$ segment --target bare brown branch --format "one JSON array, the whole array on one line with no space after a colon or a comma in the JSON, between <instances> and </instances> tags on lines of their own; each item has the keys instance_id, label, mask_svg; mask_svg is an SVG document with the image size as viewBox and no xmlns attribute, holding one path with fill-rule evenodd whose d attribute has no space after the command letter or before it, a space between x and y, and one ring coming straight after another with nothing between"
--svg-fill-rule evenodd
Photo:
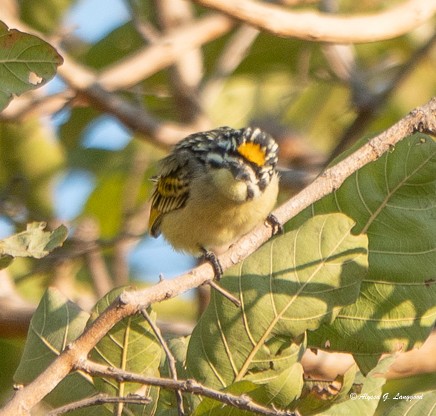
<instances>
[{"instance_id":1,"label":"bare brown branch","mask_svg":"<svg viewBox=\"0 0 436 416\"><path fill-rule=\"evenodd\" d=\"M64 64L59 68L59 74L66 82L72 91L102 111L115 116L127 127L144 135L150 140L163 147L172 145L190 133L210 127L204 118L198 119L192 124L169 122L159 119L144 109L116 95L113 91L131 87L159 71L173 64L188 52L225 34L235 25L229 18L216 14L203 17L187 27L183 26L124 59L120 60L114 65L105 69L99 74L75 62L73 58L63 51ZM49 39L10 16L5 19L10 27L14 27L36 35L60 47L53 39ZM23 116L29 112L35 112L32 103L21 106L17 106L5 114L5 118L12 119ZM60 110L67 103L63 99L71 100L71 92L62 95L51 101L50 111ZM42 98L38 98L41 102L45 102ZM41 109L47 108L42 105Z\"/></svg>"},{"instance_id":2,"label":"bare brown branch","mask_svg":"<svg viewBox=\"0 0 436 416\"><path fill-rule=\"evenodd\" d=\"M179 113L178 115L181 121L192 123L198 118L205 117L198 92L204 69L202 52L200 48L195 48L182 55L175 64L168 68L169 78L173 96ZM157 12L160 26L163 32L169 34L180 27L191 27L195 22L192 4L182 0L155 0L154 5Z\"/></svg>"},{"instance_id":3,"label":"bare brown branch","mask_svg":"<svg viewBox=\"0 0 436 416\"><path fill-rule=\"evenodd\" d=\"M428 55L436 43L436 32L418 49L413 54L403 66L398 71L387 84L385 88L377 93L371 93L368 88L361 92L354 88L353 92L354 94L353 101L358 108L358 112L355 119L343 133L327 161L327 164L346 149L349 145L356 141L362 134L364 130L374 119L382 107L403 82L413 71L417 67L419 62ZM359 80L355 79L350 79L351 83L357 81L354 87L361 89L365 87L361 82L359 87Z\"/></svg>"},{"instance_id":4,"label":"bare brown branch","mask_svg":"<svg viewBox=\"0 0 436 416\"><path fill-rule=\"evenodd\" d=\"M111 397L105 394L98 394L98 395L88 398L60 407L49 412L46 416L56 416L76 410L84 408L103 404L120 403L142 404L146 404L150 403L150 398L135 395L131 395L120 397Z\"/></svg>"},{"instance_id":5,"label":"bare brown branch","mask_svg":"<svg viewBox=\"0 0 436 416\"><path fill-rule=\"evenodd\" d=\"M114 368L107 368L106 366L95 363L88 360L78 363L77 369L84 371L91 375L104 377L115 378L119 381L124 381L133 382L160 387L173 390L179 390L185 392L210 398L231 406L258 414L270 416L289 416L296 415L296 413L287 411L282 411L275 409L269 409L254 402L246 395L238 396L206 387L194 380L177 380L144 376Z\"/></svg>"},{"instance_id":6,"label":"bare brown branch","mask_svg":"<svg viewBox=\"0 0 436 416\"><path fill-rule=\"evenodd\" d=\"M225 34L233 27L234 23L228 18L222 15L212 14L204 17L187 26L183 26L179 29L172 31L167 35L162 37L157 41L134 54L118 61L114 66L106 68L98 75L98 83L105 88L111 91L128 88L147 78L157 72L175 63L188 52L193 50ZM59 73L62 75L62 66Z\"/></svg>"},{"instance_id":7,"label":"bare brown branch","mask_svg":"<svg viewBox=\"0 0 436 416\"><path fill-rule=\"evenodd\" d=\"M167 343L163 337L157 325L153 321L150 317L146 309L142 309L142 313L144 317L154 332L165 353L167 360L170 374L173 380L176 381L178 380L176 365L176 361L169 348ZM183 398L180 389L175 389L176 400L177 404L177 408L179 416L184 416Z\"/></svg>"},{"instance_id":8,"label":"bare brown branch","mask_svg":"<svg viewBox=\"0 0 436 416\"><path fill-rule=\"evenodd\" d=\"M327 13L323 13L304 11L290 11L282 7L251 0L198 0L194 0L197 4L222 12L243 22L282 37L291 37L311 41L341 43L361 43L372 42L394 38L409 32L433 17L436 12L436 0L409 0L388 10L373 15L347 16L333 16Z\"/></svg>"}]
</instances>

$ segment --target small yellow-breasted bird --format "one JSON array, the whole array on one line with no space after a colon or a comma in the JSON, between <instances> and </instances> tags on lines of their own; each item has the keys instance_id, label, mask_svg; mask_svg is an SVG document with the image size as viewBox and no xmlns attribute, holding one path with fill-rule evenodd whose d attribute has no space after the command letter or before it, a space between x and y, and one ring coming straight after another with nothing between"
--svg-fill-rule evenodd
<instances>
[{"instance_id":1,"label":"small yellow-breasted bird","mask_svg":"<svg viewBox=\"0 0 436 416\"><path fill-rule=\"evenodd\" d=\"M175 249L198 256L203 254L213 264L217 279L222 274L221 267L214 254L228 248L233 243L260 223L267 219L276 202L279 180L276 170L278 146L271 136L257 128L233 129L229 127L221 127L210 131L192 134L178 143L170 154L159 162L158 175L154 177L155 187L152 195L149 228L150 233L154 238L162 234Z\"/></svg>"}]
</instances>

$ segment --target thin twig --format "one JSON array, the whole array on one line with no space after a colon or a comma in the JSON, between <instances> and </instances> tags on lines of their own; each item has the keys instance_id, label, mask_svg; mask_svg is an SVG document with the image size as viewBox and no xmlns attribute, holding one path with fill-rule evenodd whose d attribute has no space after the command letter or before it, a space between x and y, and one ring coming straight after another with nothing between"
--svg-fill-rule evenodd
<instances>
[{"instance_id":1,"label":"thin twig","mask_svg":"<svg viewBox=\"0 0 436 416\"><path fill-rule=\"evenodd\" d=\"M176 361L168 346L168 345L162 335L160 330L150 317L146 309L143 309L141 312L144 317L154 332L166 355L168 363L170 375L174 381L178 381L177 371L176 366ZM184 416L183 399L182 393L179 389L175 389L175 393L177 405L177 408L179 416Z\"/></svg>"},{"instance_id":2,"label":"thin twig","mask_svg":"<svg viewBox=\"0 0 436 416\"><path fill-rule=\"evenodd\" d=\"M85 218L81 222L77 228L73 238L76 238L81 241L88 243L95 248L83 254L93 282L96 294L100 298L110 291L113 287L113 282L106 265L101 246L96 242L100 233L99 227L93 219Z\"/></svg>"},{"instance_id":3,"label":"thin twig","mask_svg":"<svg viewBox=\"0 0 436 416\"><path fill-rule=\"evenodd\" d=\"M129 168L127 178L124 185L121 200L121 224L119 236L135 235L140 236L146 231L148 222L148 215L144 218L143 206L138 207L138 203L140 191L143 185L143 180L145 172L149 165L149 156L141 148L136 150ZM138 239L124 238L120 238L114 240L113 249L113 261L112 270L115 286L122 286L127 284L129 280L129 267L127 259L129 251ZM141 216L141 220L137 221L138 215Z\"/></svg>"},{"instance_id":4,"label":"thin twig","mask_svg":"<svg viewBox=\"0 0 436 416\"><path fill-rule=\"evenodd\" d=\"M260 32L256 29L247 25L242 25L232 36L226 45L217 62L214 71L206 82L202 85L201 92L203 102L208 103L214 102L221 91L229 75L231 75L247 55L250 49Z\"/></svg>"},{"instance_id":5,"label":"thin twig","mask_svg":"<svg viewBox=\"0 0 436 416\"><path fill-rule=\"evenodd\" d=\"M172 122L165 122L157 118L143 108L139 108L134 104L124 99L112 92L107 91L96 83L94 85L81 89L77 87L78 93L96 108L114 116L120 120L125 126L144 135L148 141L152 141L158 146L166 148L177 143L180 139L198 129L197 125L184 125ZM74 76L73 72L70 76ZM74 84L70 85L74 88Z\"/></svg>"},{"instance_id":6,"label":"thin twig","mask_svg":"<svg viewBox=\"0 0 436 416\"><path fill-rule=\"evenodd\" d=\"M229 292L223 288L213 280L212 280L208 282L209 286L210 286L230 301L237 307L239 308L241 305L240 301L237 299Z\"/></svg>"},{"instance_id":7,"label":"thin twig","mask_svg":"<svg viewBox=\"0 0 436 416\"><path fill-rule=\"evenodd\" d=\"M200 83L204 72L202 51L200 47L185 52L173 65L168 68L169 80L172 92L181 121L188 123L199 122L203 117L206 124L206 118L199 98L198 89ZM183 0L154 0L154 8L156 11L160 28L166 35L181 27L191 27L195 22L193 10L193 5Z\"/></svg>"},{"instance_id":8,"label":"thin twig","mask_svg":"<svg viewBox=\"0 0 436 416\"><path fill-rule=\"evenodd\" d=\"M192 24L174 31L148 46L106 68L98 74L79 64L63 50L55 39L50 39L19 21L10 16L6 16L3 20L11 27L17 28L28 33L32 33L54 45L60 50L64 60L63 64L58 70L58 74L79 97L91 103L98 109L113 115L119 119L126 127L139 132L149 140L160 146L165 147L172 145L188 134L208 127L202 118L191 124L186 124L161 120L144 109L139 108L125 99L113 93L113 91L128 88L134 86L145 79L176 62L186 53L218 38L228 33L235 24L232 20L222 15L216 14L210 14L197 20ZM66 102L58 101L59 110L64 106ZM9 113L7 118L12 119L14 115ZM65 94L70 98L72 94ZM19 115L24 116L20 110Z\"/></svg>"},{"instance_id":9,"label":"thin twig","mask_svg":"<svg viewBox=\"0 0 436 416\"><path fill-rule=\"evenodd\" d=\"M175 380L171 379L145 376L125 371L120 369L108 367L88 360L83 360L76 368L94 376L113 378L127 382L132 382L155 386L172 390L179 390L188 393L210 398L239 409L249 411L258 414L270 416L296 416L296 412L285 411L274 409L270 409L256 403L248 395L241 395L239 396L217 390L204 386L196 381L191 379L183 380Z\"/></svg>"},{"instance_id":10,"label":"thin twig","mask_svg":"<svg viewBox=\"0 0 436 416\"><path fill-rule=\"evenodd\" d=\"M423 59L430 51L436 43L436 32L422 47L415 51L412 55L391 80L389 83L380 93L371 95L365 93L367 98L365 102L361 100L359 104L355 99L355 102L361 106L359 111L353 123L347 128L339 139L338 143L331 153L326 163L328 164L341 153L352 143L360 137L365 128L374 120L380 109L393 93L406 78L417 66L419 61ZM361 99L364 97L360 95Z\"/></svg>"},{"instance_id":11,"label":"thin twig","mask_svg":"<svg viewBox=\"0 0 436 416\"><path fill-rule=\"evenodd\" d=\"M56 416L76 410L98 405L105 404L116 404L120 403L129 404L147 404L151 402L150 398L133 394L122 397L112 397L105 394L98 394L98 395L83 399L84 400L77 401L55 409L49 412L46 416Z\"/></svg>"},{"instance_id":12,"label":"thin twig","mask_svg":"<svg viewBox=\"0 0 436 416\"><path fill-rule=\"evenodd\" d=\"M118 61L112 66L105 68L97 77L95 81L109 91L124 89L132 87L147 78L163 69L168 67L176 62L187 53L226 34L233 28L234 24L229 18L218 14L208 14L189 25L173 31L167 35L162 36L159 40L131 55ZM59 75L63 76L62 70L66 65L59 67Z\"/></svg>"}]
</instances>

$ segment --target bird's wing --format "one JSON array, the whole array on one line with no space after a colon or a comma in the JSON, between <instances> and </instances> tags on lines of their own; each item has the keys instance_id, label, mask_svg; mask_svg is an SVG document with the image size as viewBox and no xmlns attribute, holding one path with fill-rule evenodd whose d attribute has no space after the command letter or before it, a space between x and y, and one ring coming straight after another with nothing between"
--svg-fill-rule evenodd
<instances>
[{"instance_id":1,"label":"bird's wing","mask_svg":"<svg viewBox=\"0 0 436 416\"><path fill-rule=\"evenodd\" d=\"M189 195L189 183L188 172L186 168L186 162L178 160L171 155L165 159L161 165L161 171L159 175L154 178L155 184L154 190L151 199L151 209L149 221L149 226L150 234L155 237L159 236L160 232L160 226L163 216L167 213L181 208L184 206Z\"/></svg>"}]
</instances>

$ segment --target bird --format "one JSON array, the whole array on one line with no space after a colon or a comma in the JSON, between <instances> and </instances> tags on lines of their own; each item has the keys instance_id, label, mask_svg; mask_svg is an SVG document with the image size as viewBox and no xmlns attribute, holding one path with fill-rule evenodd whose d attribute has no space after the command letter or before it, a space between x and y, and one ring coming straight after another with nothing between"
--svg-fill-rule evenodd
<instances>
[{"instance_id":1,"label":"bird","mask_svg":"<svg viewBox=\"0 0 436 416\"><path fill-rule=\"evenodd\" d=\"M276 218L270 214L276 203L279 189L279 176L276 169L278 157L278 145L270 135L258 128L250 127L238 129L224 126L212 130L191 134L179 142L167 156L158 162L157 175L152 178L154 185L151 198L151 207L149 221L149 234L156 238L161 234L175 249L198 257L202 256L213 265L216 281L224 274L216 255L223 252L244 235L266 220L274 227L281 227Z\"/></svg>"}]
</instances>

